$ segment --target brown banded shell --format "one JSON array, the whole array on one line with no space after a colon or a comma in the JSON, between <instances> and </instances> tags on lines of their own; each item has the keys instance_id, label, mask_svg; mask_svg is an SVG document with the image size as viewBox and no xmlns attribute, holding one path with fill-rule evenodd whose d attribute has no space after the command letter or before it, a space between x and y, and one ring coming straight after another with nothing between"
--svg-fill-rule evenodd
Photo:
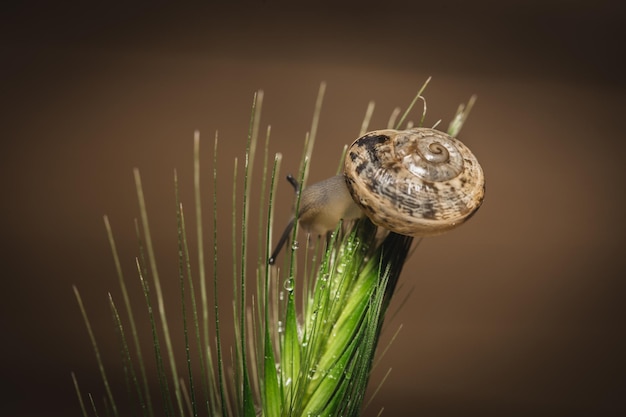
<instances>
[{"instance_id":1,"label":"brown banded shell","mask_svg":"<svg viewBox=\"0 0 626 417\"><path fill-rule=\"evenodd\" d=\"M400 234L415 236L432 236L457 227L474 214L483 201L485 185L483 171L476 158L462 142L442 132L428 128L414 128L406 131L380 130L367 133L353 143L346 154L344 169L346 184L353 199L364 211L367 216L377 225Z\"/></svg>"}]
</instances>

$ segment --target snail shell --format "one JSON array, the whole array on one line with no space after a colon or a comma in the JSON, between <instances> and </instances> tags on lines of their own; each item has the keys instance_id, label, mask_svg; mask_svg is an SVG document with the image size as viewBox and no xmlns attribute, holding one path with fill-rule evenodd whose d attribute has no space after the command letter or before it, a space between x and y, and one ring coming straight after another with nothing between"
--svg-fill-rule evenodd
<instances>
[{"instance_id":1,"label":"snail shell","mask_svg":"<svg viewBox=\"0 0 626 417\"><path fill-rule=\"evenodd\" d=\"M344 169L345 182L354 201L376 225L403 235L416 236L430 236L439 234L457 227L471 217L481 205L484 197L485 183L483 171L476 158L464 144L443 132L428 128L414 128L406 131L382 130L369 132L355 141L346 154Z\"/></svg>"}]
</instances>

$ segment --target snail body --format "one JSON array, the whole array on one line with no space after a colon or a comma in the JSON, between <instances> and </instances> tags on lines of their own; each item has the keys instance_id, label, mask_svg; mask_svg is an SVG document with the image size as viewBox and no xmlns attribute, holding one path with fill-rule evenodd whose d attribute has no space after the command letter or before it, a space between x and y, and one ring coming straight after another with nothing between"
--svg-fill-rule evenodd
<instances>
[{"instance_id":1,"label":"snail body","mask_svg":"<svg viewBox=\"0 0 626 417\"><path fill-rule=\"evenodd\" d=\"M357 139L346 152L343 175L335 176L307 187L302 191L298 218L301 225L309 234L321 236L333 230L341 219L348 220L366 216L376 225L399 234L424 237L437 235L458 227L473 215L483 202L485 183L483 171L475 156L462 142L438 130L427 128L413 128L401 131L388 129L369 132ZM271 264L287 239L295 220L295 215L289 223L270 259ZM298 193L299 187L293 178L288 178Z\"/></svg>"},{"instance_id":2,"label":"snail body","mask_svg":"<svg viewBox=\"0 0 626 417\"><path fill-rule=\"evenodd\" d=\"M308 233L315 236L319 236L324 235L330 231L334 230L340 220L352 220L363 216L363 213L353 200L346 185L345 179L343 175L337 175L313 184L305 188L301 196L299 222L303 229Z\"/></svg>"},{"instance_id":3,"label":"snail body","mask_svg":"<svg viewBox=\"0 0 626 417\"><path fill-rule=\"evenodd\" d=\"M298 219L301 226L309 236L322 236L334 230L340 220L353 220L363 216L362 210L355 204L349 192L343 175L337 175L311 185L302 190L300 198L300 207ZM288 239L295 222L295 216L292 216L278 242L269 260L269 264L274 264L276 257ZM291 176L287 176L287 180L292 184L296 193L300 191L299 183Z\"/></svg>"}]
</instances>

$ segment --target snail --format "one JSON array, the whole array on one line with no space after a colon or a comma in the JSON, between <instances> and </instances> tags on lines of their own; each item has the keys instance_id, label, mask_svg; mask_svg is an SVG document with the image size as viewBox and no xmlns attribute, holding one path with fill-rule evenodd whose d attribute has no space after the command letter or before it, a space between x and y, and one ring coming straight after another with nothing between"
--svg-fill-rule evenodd
<instances>
[{"instance_id":1,"label":"snail","mask_svg":"<svg viewBox=\"0 0 626 417\"><path fill-rule=\"evenodd\" d=\"M332 231L340 220L352 220L366 215L377 226L402 235L422 237L438 235L459 226L471 217L481 205L484 197L485 183L483 171L475 156L464 144L446 133L434 129L421 127L401 131L388 129L369 132L357 139L348 149L345 157L343 174L332 177L305 188L300 197L299 223L308 234L321 236ZM273 264L294 225L295 215L289 223L268 263ZM292 177L288 177L296 192L300 192L299 184Z\"/></svg>"}]
</instances>

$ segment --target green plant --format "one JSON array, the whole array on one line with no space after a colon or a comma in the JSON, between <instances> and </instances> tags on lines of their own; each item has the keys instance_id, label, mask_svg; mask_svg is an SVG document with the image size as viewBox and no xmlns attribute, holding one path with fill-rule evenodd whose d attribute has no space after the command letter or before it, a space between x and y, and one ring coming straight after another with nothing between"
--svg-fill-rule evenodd
<instances>
[{"instance_id":1,"label":"green plant","mask_svg":"<svg viewBox=\"0 0 626 417\"><path fill-rule=\"evenodd\" d=\"M182 370L175 354L157 264L140 174L134 171L140 214L136 229L140 249L136 264L145 299L145 308L151 323L153 355L160 395L156 399L147 375L148 362L142 346L135 318L138 301L130 298L112 230L108 218L104 219L117 271L125 314L121 314L116 301L109 296L114 325L119 335L123 367L128 384L128 395L138 406L129 412L146 416L226 415L257 416L356 416L361 412L379 337L385 314L413 241L412 237L391 233L382 236L367 218L338 225L325 241L306 239L303 245L298 244L298 221L293 229L290 248L283 267L270 266L268 262L272 241L274 202L282 157L278 153L271 162L268 154L270 131L268 127L263 150L261 180L253 186L261 188L258 219L264 219L257 231L258 254L251 253L250 220L252 174L257 152L263 93L255 94L243 167L243 191L236 190L240 170L235 159L232 198L233 299L235 331L232 361L226 360L220 317L223 306L218 298L218 266L217 168L218 140L216 135L213 151L213 246L207 251L201 194L200 139L197 132L194 139L195 242L197 247L197 265L192 265L187 223L179 196L177 174L175 180L177 208L178 257L186 369ZM107 415L128 415L119 407L104 366L101 353L78 289L73 288L93 346L106 394L101 406L88 394L87 405L74 373L72 377L83 415L100 415L102 407ZM299 173L300 184L306 183L325 87L322 83L317 101L310 133L306 137ZM465 107L461 105L449 128L450 135L457 136L474 99ZM401 126L427 85L427 81L399 121L395 122L399 112L393 114L389 126ZM366 132L373 107L371 103L360 131ZM211 267L213 300L209 300L210 280ZM213 256L213 262L207 262L207 253Z\"/></svg>"}]
</instances>

